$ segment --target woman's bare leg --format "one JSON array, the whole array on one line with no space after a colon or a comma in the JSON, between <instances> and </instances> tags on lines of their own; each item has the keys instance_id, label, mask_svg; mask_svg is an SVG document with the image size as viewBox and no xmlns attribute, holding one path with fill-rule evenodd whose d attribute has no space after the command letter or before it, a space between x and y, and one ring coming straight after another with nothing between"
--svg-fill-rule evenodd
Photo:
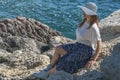
<instances>
[{"instance_id":1,"label":"woman's bare leg","mask_svg":"<svg viewBox=\"0 0 120 80\"><path fill-rule=\"evenodd\" d=\"M58 61L61 55L65 55L67 53L62 47L58 46L55 48L55 52L53 57L51 61L51 65L54 66Z\"/></svg>"},{"instance_id":2,"label":"woman's bare leg","mask_svg":"<svg viewBox=\"0 0 120 80\"><path fill-rule=\"evenodd\" d=\"M49 69L49 67L47 72L49 74L46 74L46 72L35 73L34 76L35 76L39 78L43 78L44 79L45 78L50 74L56 71L56 66L55 65L57 61L58 61L60 56L63 55L67 54L67 52L61 47L59 46L55 48L55 52L50 64L51 65L50 68L51 66L53 67Z\"/></svg>"},{"instance_id":3,"label":"woman's bare leg","mask_svg":"<svg viewBox=\"0 0 120 80\"><path fill-rule=\"evenodd\" d=\"M46 73L50 74L56 71L56 66L55 66Z\"/></svg>"}]
</instances>

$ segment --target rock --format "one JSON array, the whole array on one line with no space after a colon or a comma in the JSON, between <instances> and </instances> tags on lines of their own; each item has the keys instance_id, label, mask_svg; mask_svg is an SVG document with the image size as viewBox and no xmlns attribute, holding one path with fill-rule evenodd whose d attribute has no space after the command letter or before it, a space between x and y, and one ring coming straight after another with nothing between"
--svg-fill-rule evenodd
<instances>
[{"instance_id":1,"label":"rock","mask_svg":"<svg viewBox=\"0 0 120 80\"><path fill-rule=\"evenodd\" d=\"M72 75L67 73L63 71L57 71L53 73L48 77L48 79L46 80L73 80L73 76Z\"/></svg>"},{"instance_id":2,"label":"rock","mask_svg":"<svg viewBox=\"0 0 120 80\"><path fill-rule=\"evenodd\" d=\"M0 36L0 80L18 80L23 79L40 70L46 67L50 62L50 60L48 56L40 54L48 50L49 48L50 47L46 44L42 42L40 42L36 40L34 40L30 38L26 38L18 36L9 36L5 38L1 38Z\"/></svg>"},{"instance_id":3,"label":"rock","mask_svg":"<svg viewBox=\"0 0 120 80\"><path fill-rule=\"evenodd\" d=\"M120 76L119 70L120 72L119 68L120 66L119 66L120 64L118 63L119 61L119 56L120 58L119 52L120 52L119 48L120 50L119 44L120 46L120 22L119 24L120 18L120 10L116 11L111 14L106 18L102 20L101 20L100 24L100 28L102 36L103 42L104 40L103 45L103 47L101 57L103 60L101 64L100 65L101 72L102 70L104 74L108 80L118 80L120 79L119 74Z\"/></svg>"},{"instance_id":4,"label":"rock","mask_svg":"<svg viewBox=\"0 0 120 80\"><path fill-rule=\"evenodd\" d=\"M50 61L49 57L45 55L40 55L42 54L38 55L38 54L31 51L26 52L19 50L11 54L7 54L6 56L6 52L5 54L3 50L2 52L0 51L0 57L1 57L6 60L3 61L3 59L0 64L0 80L5 80L5 79L9 80L7 79L11 80L13 79L16 80L25 79L23 78L27 77L32 74L46 67L50 62ZM2 56L1 54L2 53Z\"/></svg>"},{"instance_id":5,"label":"rock","mask_svg":"<svg viewBox=\"0 0 120 80\"><path fill-rule=\"evenodd\" d=\"M55 52L55 48L52 48L48 50L42 53L42 54L46 55L50 57L51 60Z\"/></svg>"},{"instance_id":6,"label":"rock","mask_svg":"<svg viewBox=\"0 0 120 80\"><path fill-rule=\"evenodd\" d=\"M108 41L112 39L116 38L120 36L120 22L119 24L120 20L120 10L118 10L116 11L111 14L106 18L101 20L100 23L100 30L102 37L103 42L104 41Z\"/></svg>"},{"instance_id":7,"label":"rock","mask_svg":"<svg viewBox=\"0 0 120 80\"><path fill-rule=\"evenodd\" d=\"M112 50L113 50L113 48L114 44L110 42L106 41L102 43L102 50L99 57L98 56L98 61L102 60L110 55Z\"/></svg>"},{"instance_id":8,"label":"rock","mask_svg":"<svg viewBox=\"0 0 120 80\"><path fill-rule=\"evenodd\" d=\"M51 47L54 47L64 44L72 43L76 41L73 40L62 36L55 36L51 37L51 38L49 42L49 46Z\"/></svg>"},{"instance_id":9,"label":"rock","mask_svg":"<svg viewBox=\"0 0 120 80\"><path fill-rule=\"evenodd\" d=\"M22 17L18 17L15 19L6 19L0 20L0 37L5 38L9 36L20 36L26 38L30 38L35 39L41 42L46 43L48 44L51 37L54 36L59 36L61 35L60 32L57 31L52 29L46 25L33 19L29 18Z\"/></svg>"},{"instance_id":10,"label":"rock","mask_svg":"<svg viewBox=\"0 0 120 80\"><path fill-rule=\"evenodd\" d=\"M120 65L119 61L120 57L120 43L119 43L115 46L114 46L113 50L110 56L104 59L102 63L101 64L101 69L105 74L108 79L109 80L119 80L120 78Z\"/></svg>"},{"instance_id":11,"label":"rock","mask_svg":"<svg viewBox=\"0 0 120 80\"><path fill-rule=\"evenodd\" d=\"M90 70L92 71L83 72L83 74L78 76L78 77L75 78L75 80L106 80L105 77L102 72L95 70Z\"/></svg>"},{"instance_id":12,"label":"rock","mask_svg":"<svg viewBox=\"0 0 120 80\"><path fill-rule=\"evenodd\" d=\"M11 55L7 57L7 58L9 62L9 64L8 65L12 67L21 66L22 65L26 67L28 69L32 69L40 65L42 65L46 63L46 65L49 61L50 62L48 57L44 55L38 55L35 53L31 51L26 52L18 51L20 50L16 51Z\"/></svg>"},{"instance_id":13,"label":"rock","mask_svg":"<svg viewBox=\"0 0 120 80\"><path fill-rule=\"evenodd\" d=\"M0 20L0 79L5 80L5 79L8 80L14 79L15 80L23 79L25 80L30 78L33 73L38 71L42 69L47 66L50 62L49 56L50 57L51 59L54 53L54 49L50 44L54 45L54 43L62 43L60 44L66 43L71 41L73 41L69 39L62 36L61 35L59 32L52 29L46 25L33 19L29 18L22 17L18 17L15 19L7 19ZM33 76L31 79L35 79ZM49 42L52 41L53 41L53 43ZM57 41L58 39L59 37L59 41ZM48 56L46 56L47 54ZM54 37L56 38L53 38ZM51 39L53 40L50 40Z\"/></svg>"},{"instance_id":14,"label":"rock","mask_svg":"<svg viewBox=\"0 0 120 80\"><path fill-rule=\"evenodd\" d=\"M9 60L5 58L8 56L12 54L10 53L9 53L6 51L2 49L0 49L0 63L9 62Z\"/></svg>"},{"instance_id":15,"label":"rock","mask_svg":"<svg viewBox=\"0 0 120 80\"><path fill-rule=\"evenodd\" d=\"M7 52L12 52L12 53L17 50L21 50L22 49L28 51L33 51L39 53L41 53L49 49L49 46L47 44L40 42L36 40L36 41L30 38L26 38L15 36L10 36L8 37L3 39L1 43L0 41L0 48L9 51Z\"/></svg>"}]
</instances>

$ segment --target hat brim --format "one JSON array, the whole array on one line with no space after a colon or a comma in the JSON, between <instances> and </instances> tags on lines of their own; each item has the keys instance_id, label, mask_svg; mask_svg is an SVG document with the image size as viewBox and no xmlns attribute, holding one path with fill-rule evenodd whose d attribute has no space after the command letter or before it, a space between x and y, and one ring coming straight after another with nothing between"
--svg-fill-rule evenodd
<instances>
[{"instance_id":1,"label":"hat brim","mask_svg":"<svg viewBox=\"0 0 120 80\"><path fill-rule=\"evenodd\" d=\"M83 6L77 6L80 8L88 15L96 15L98 14L89 9Z\"/></svg>"}]
</instances>

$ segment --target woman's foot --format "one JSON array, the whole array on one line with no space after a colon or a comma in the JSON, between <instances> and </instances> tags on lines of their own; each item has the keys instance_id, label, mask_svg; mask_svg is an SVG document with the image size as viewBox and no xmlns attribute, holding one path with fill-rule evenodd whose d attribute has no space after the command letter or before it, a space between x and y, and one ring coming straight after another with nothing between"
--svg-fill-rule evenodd
<instances>
[{"instance_id":1,"label":"woman's foot","mask_svg":"<svg viewBox=\"0 0 120 80\"><path fill-rule=\"evenodd\" d=\"M45 79L49 76L47 72L46 71L42 71L38 73L34 73L33 75L38 78L43 79Z\"/></svg>"},{"instance_id":2,"label":"woman's foot","mask_svg":"<svg viewBox=\"0 0 120 80\"><path fill-rule=\"evenodd\" d=\"M46 79L48 77L48 73L47 73L51 68L52 70L52 67L50 63L46 68L37 73L34 73L33 75L38 78L42 79Z\"/></svg>"},{"instance_id":3,"label":"woman's foot","mask_svg":"<svg viewBox=\"0 0 120 80\"><path fill-rule=\"evenodd\" d=\"M46 71L46 72L50 70L51 68L52 70L52 65L50 63L46 68L41 71Z\"/></svg>"}]
</instances>

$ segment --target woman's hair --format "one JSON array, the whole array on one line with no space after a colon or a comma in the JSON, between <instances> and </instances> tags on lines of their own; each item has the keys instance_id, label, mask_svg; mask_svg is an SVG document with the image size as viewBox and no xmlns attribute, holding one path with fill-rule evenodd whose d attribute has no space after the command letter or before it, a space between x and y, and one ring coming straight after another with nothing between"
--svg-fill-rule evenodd
<instances>
[{"instance_id":1,"label":"woman's hair","mask_svg":"<svg viewBox=\"0 0 120 80\"><path fill-rule=\"evenodd\" d=\"M87 29L91 28L91 27L95 22L98 26L99 25L98 20L98 16L96 15L91 15L90 24L88 28ZM82 26L85 22L86 21L88 20L85 18L83 20L79 25L79 27L83 27Z\"/></svg>"}]
</instances>

